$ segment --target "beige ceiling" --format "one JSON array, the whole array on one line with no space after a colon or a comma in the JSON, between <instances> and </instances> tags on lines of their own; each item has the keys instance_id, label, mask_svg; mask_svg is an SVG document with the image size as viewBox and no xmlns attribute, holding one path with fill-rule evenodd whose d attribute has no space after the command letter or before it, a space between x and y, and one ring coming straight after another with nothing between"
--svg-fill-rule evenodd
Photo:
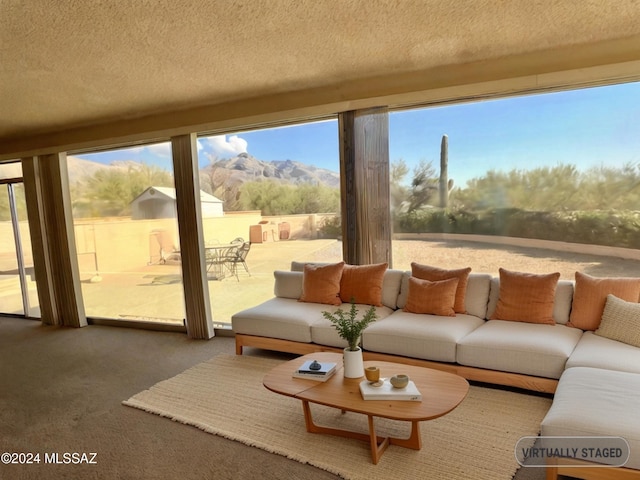
<instances>
[{"instance_id":1,"label":"beige ceiling","mask_svg":"<svg viewBox=\"0 0 640 480\"><path fill-rule=\"evenodd\" d=\"M44 148L59 144L99 143L99 136L118 138L126 128L161 131L190 124L201 125L208 114L220 119L278 109L295 111L295 107L334 103L376 93L380 95L425 87L442 71L441 86L457 75L451 66L471 64L478 70L526 59L540 72L564 69L563 62L575 67L640 60L640 1L633 0L149 0L0 0L0 155L28 151L31 144Z\"/></svg>"}]
</instances>

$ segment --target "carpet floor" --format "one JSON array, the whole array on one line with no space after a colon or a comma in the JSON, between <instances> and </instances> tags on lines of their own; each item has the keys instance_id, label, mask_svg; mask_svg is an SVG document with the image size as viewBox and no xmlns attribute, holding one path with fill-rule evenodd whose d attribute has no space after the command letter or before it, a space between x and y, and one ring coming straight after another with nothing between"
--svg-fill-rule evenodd
<instances>
[{"instance_id":1,"label":"carpet floor","mask_svg":"<svg viewBox=\"0 0 640 480\"><path fill-rule=\"evenodd\" d=\"M472 386L468 396L457 409L441 418L421 424L423 449L415 451L391 445L377 465L372 465L368 443L356 440L306 433L300 401L267 391L262 385L262 376L282 360L247 356L219 355L133 396L122 403L186 424L192 425L208 432L318 467L346 479L428 478L433 479L511 479L518 468L513 449L520 437L537 434L540 423L551 403L549 399L505 390ZM342 414L336 409L313 405L314 418L318 423L367 433L367 417L353 413ZM381 435L408 436L408 423L377 419L377 429Z\"/></svg>"}]
</instances>

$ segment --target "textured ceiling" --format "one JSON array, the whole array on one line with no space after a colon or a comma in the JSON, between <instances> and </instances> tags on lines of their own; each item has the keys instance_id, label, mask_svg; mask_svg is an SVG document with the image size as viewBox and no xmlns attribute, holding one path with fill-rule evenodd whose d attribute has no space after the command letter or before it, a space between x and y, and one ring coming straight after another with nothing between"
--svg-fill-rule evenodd
<instances>
[{"instance_id":1,"label":"textured ceiling","mask_svg":"<svg viewBox=\"0 0 640 480\"><path fill-rule=\"evenodd\" d=\"M311 89L332 90L342 84L383 75L419 72L441 66L493 59L632 37L640 39L640 2L633 0L215 0L0 0L0 142L87 125L121 121L156 113Z\"/></svg>"}]
</instances>

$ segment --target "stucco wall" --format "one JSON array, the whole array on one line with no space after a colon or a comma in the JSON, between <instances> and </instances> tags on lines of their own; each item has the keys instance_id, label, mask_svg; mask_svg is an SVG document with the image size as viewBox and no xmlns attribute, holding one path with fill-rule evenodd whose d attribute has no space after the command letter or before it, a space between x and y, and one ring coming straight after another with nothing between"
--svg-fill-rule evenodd
<instances>
[{"instance_id":1,"label":"stucco wall","mask_svg":"<svg viewBox=\"0 0 640 480\"><path fill-rule=\"evenodd\" d=\"M163 235L171 246L164 245L166 253L172 245L179 249L177 222L175 218L136 220L126 217L83 219L76 221L74 226L77 255L81 278L93 275L96 271L101 273L135 271L152 263L157 263L161 260L159 239ZM317 238L317 234L323 218L331 214L323 214L276 216L263 217L259 211L225 213L224 217L203 218L204 242L209 243L227 243L237 237L241 237L248 241L250 226L265 220L277 234L279 223L287 222L290 227L289 240ZM9 259L14 251L11 222L0 222L0 251ZM19 222L27 259L30 263L31 247L27 222ZM268 241L279 240L270 236ZM12 266L16 262L11 260Z\"/></svg>"}]
</instances>

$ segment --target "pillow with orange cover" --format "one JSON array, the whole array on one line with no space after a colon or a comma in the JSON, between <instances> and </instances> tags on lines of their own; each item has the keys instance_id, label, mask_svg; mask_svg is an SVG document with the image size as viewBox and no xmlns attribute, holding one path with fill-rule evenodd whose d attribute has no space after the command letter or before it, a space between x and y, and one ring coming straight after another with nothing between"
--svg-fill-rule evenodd
<instances>
[{"instance_id":1,"label":"pillow with orange cover","mask_svg":"<svg viewBox=\"0 0 640 480\"><path fill-rule=\"evenodd\" d=\"M555 325L553 315L556 287L560 276L559 272L548 274L535 274L510 271L500 268L500 283L498 303L491 319Z\"/></svg>"},{"instance_id":2,"label":"pillow with orange cover","mask_svg":"<svg viewBox=\"0 0 640 480\"><path fill-rule=\"evenodd\" d=\"M451 270L447 270L411 262L412 276L421 279L432 281L439 281L454 278L458 278L458 283L456 291L454 310L457 313L466 313L465 301L467 284L469 275L472 269L470 267Z\"/></svg>"},{"instance_id":3,"label":"pillow with orange cover","mask_svg":"<svg viewBox=\"0 0 640 480\"><path fill-rule=\"evenodd\" d=\"M619 277L601 278L595 277L576 271L574 292L571 311L568 326L594 331L599 327L607 299L607 295L611 294L622 300L629 302L638 302L640 295L640 278Z\"/></svg>"},{"instance_id":4,"label":"pillow with orange cover","mask_svg":"<svg viewBox=\"0 0 640 480\"><path fill-rule=\"evenodd\" d=\"M303 272L303 283L302 294L299 301L303 302L318 303L334 305L341 305L340 292L340 282L344 266L344 261L339 263L324 265L305 264Z\"/></svg>"},{"instance_id":5,"label":"pillow with orange cover","mask_svg":"<svg viewBox=\"0 0 640 480\"><path fill-rule=\"evenodd\" d=\"M387 262L378 264L366 265L345 265L342 274L340 285L340 297L342 302L351 302L376 306L382 306L382 287L384 276L388 266Z\"/></svg>"},{"instance_id":6,"label":"pillow with orange cover","mask_svg":"<svg viewBox=\"0 0 640 480\"><path fill-rule=\"evenodd\" d=\"M458 278L453 278L434 282L427 280L419 279L412 276L409 278L408 287L408 296L404 311L412 313L428 314L444 316L456 316L454 308Z\"/></svg>"}]
</instances>

